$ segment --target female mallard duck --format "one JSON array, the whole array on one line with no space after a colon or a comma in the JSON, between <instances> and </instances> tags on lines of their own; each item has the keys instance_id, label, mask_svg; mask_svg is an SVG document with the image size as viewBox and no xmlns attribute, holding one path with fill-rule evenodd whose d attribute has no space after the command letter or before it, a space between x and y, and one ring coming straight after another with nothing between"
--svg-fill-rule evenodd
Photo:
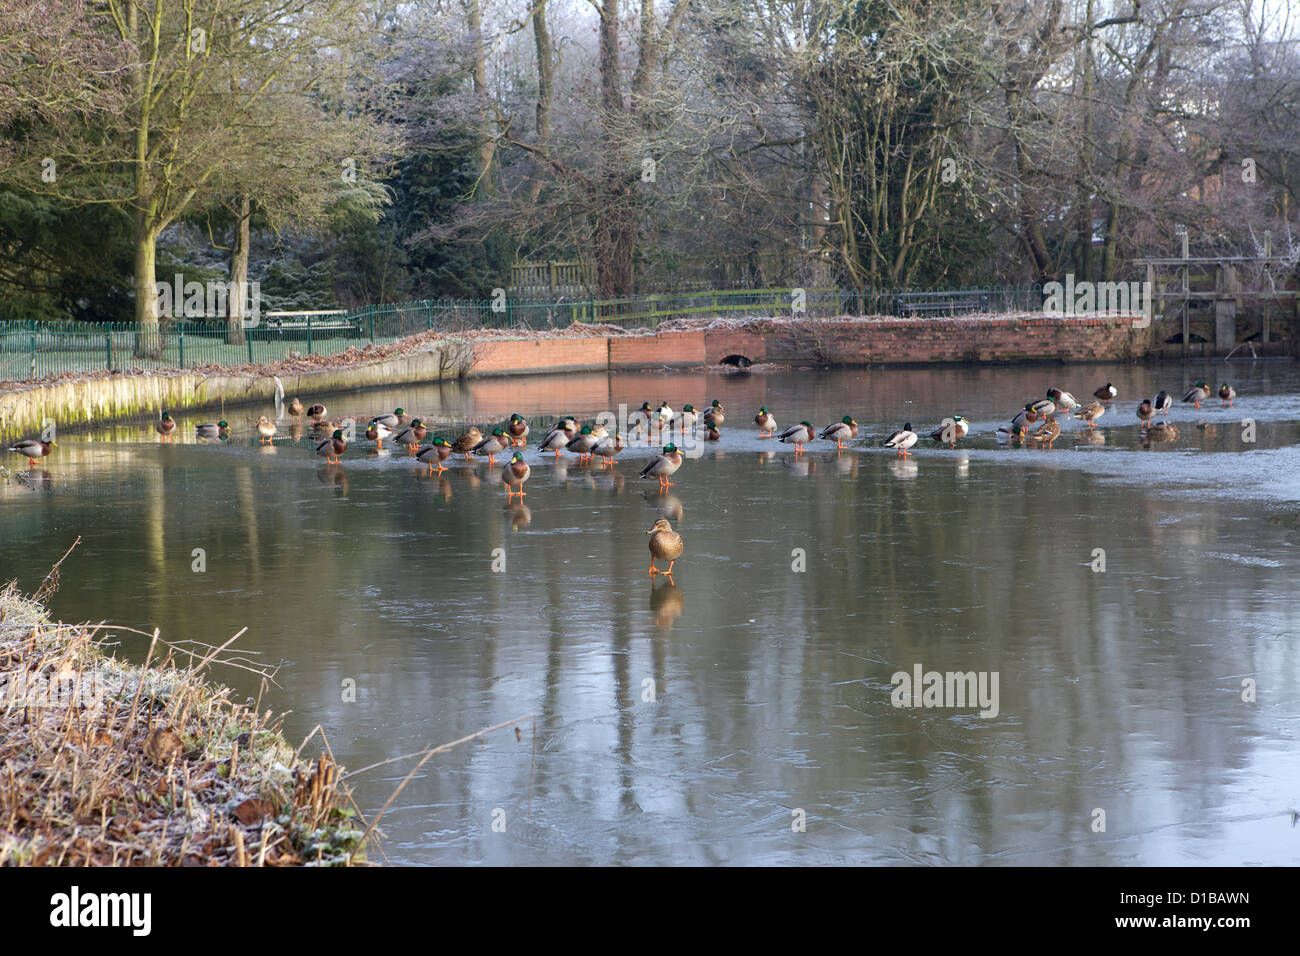
<instances>
[{"instance_id":1,"label":"female mallard duck","mask_svg":"<svg viewBox=\"0 0 1300 956\"><path fill-rule=\"evenodd\" d=\"M1106 410L1106 406L1099 400L1093 400L1083 407L1076 413L1076 417L1083 419L1089 428L1095 427L1096 420L1103 416Z\"/></svg>"},{"instance_id":2,"label":"female mallard duck","mask_svg":"<svg viewBox=\"0 0 1300 956\"><path fill-rule=\"evenodd\" d=\"M1161 390L1156 397L1154 401L1154 411L1167 415L1168 414L1173 402L1172 396L1165 390Z\"/></svg>"},{"instance_id":3,"label":"female mallard duck","mask_svg":"<svg viewBox=\"0 0 1300 956\"><path fill-rule=\"evenodd\" d=\"M530 430L528 422L521 416L516 413L511 415L505 430L511 441L511 445L525 445Z\"/></svg>"},{"instance_id":4,"label":"female mallard duck","mask_svg":"<svg viewBox=\"0 0 1300 956\"><path fill-rule=\"evenodd\" d=\"M1154 411L1154 407L1151 399L1144 399L1139 405L1136 410L1136 414L1139 419L1142 426L1144 427L1149 423Z\"/></svg>"},{"instance_id":5,"label":"female mallard duck","mask_svg":"<svg viewBox=\"0 0 1300 956\"><path fill-rule=\"evenodd\" d=\"M1070 393L1054 387L1050 387L1047 391L1046 395L1054 404L1054 409L1055 413L1066 413L1080 405L1077 399Z\"/></svg>"},{"instance_id":6,"label":"female mallard duck","mask_svg":"<svg viewBox=\"0 0 1300 956\"><path fill-rule=\"evenodd\" d=\"M653 477L658 479L661 489L675 484L668 479L680 468L683 460L682 455L674 444L670 443L662 447L662 452L650 460L640 472L639 478Z\"/></svg>"},{"instance_id":7,"label":"female mallard duck","mask_svg":"<svg viewBox=\"0 0 1300 956\"><path fill-rule=\"evenodd\" d=\"M592 455L602 457L601 468L613 468L615 455L627 447L621 435L617 433L613 436L605 436L600 438L591 450Z\"/></svg>"},{"instance_id":8,"label":"female mallard duck","mask_svg":"<svg viewBox=\"0 0 1300 956\"><path fill-rule=\"evenodd\" d=\"M683 434L689 429L693 429L698 421L698 416L692 404L685 404L682 410L672 416L670 426L676 428Z\"/></svg>"},{"instance_id":9,"label":"female mallard duck","mask_svg":"<svg viewBox=\"0 0 1300 956\"><path fill-rule=\"evenodd\" d=\"M936 441L945 442L954 448L957 441L965 437L969 430L969 425L962 415L956 414L950 420L946 421L930 433L929 437Z\"/></svg>"},{"instance_id":10,"label":"female mallard duck","mask_svg":"<svg viewBox=\"0 0 1300 956\"><path fill-rule=\"evenodd\" d=\"M899 454L906 459L909 455L908 449L915 445L918 439L917 434L912 430L912 426L909 421L903 428L891 434L884 443L884 447L897 449Z\"/></svg>"},{"instance_id":11,"label":"female mallard duck","mask_svg":"<svg viewBox=\"0 0 1300 956\"><path fill-rule=\"evenodd\" d=\"M326 407L322 404L312 404L306 411L307 416L312 418L319 422L322 419L326 418L328 414Z\"/></svg>"},{"instance_id":12,"label":"female mallard duck","mask_svg":"<svg viewBox=\"0 0 1300 956\"><path fill-rule=\"evenodd\" d=\"M471 426L468 430L459 436L451 445L454 452L465 456L466 460L470 460L473 449L482 441L484 437L476 426Z\"/></svg>"},{"instance_id":13,"label":"female mallard duck","mask_svg":"<svg viewBox=\"0 0 1300 956\"><path fill-rule=\"evenodd\" d=\"M408 454L413 457L418 456L418 447L427 435L427 431L421 419L416 418L411 420L408 424L395 431L392 436L394 443L408 446Z\"/></svg>"},{"instance_id":14,"label":"female mallard duck","mask_svg":"<svg viewBox=\"0 0 1300 956\"><path fill-rule=\"evenodd\" d=\"M1108 402L1116 398L1118 394L1116 387L1108 381L1104 386L1100 387L1093 392L1094 397L1103 402Z\"/></svg>"},{"instance_id":15,"label":"female mallard duck","mask_svg":"<svg viewBox=\"0 0 1300 956\"><path fill-rule=\"evenodd\" d=\"M755 417L754 421L760 430L760 438L769 437L773 437L777 426L777 422L773 415L768 411L767 407L763 406Z\"/></svg>"},{"instance_id":16,"label":"female mallard duck","mask_svg":"<svg viewBox=\"0 0 1300 956\"><path fill-rule=\"evenodd\" d=\"M53 448L57 448L57 443L53 441L48 442L38 439L25 439L8 448L9 451L27 456L30 466L35 467L38 463L37 458L48 456Z\"/></svg>"},{"instance_id":17,"label":"female mallard duck","mask_svg":"<svg viewBox=\"0 0 1300 956\"><path fill-rule=\"evenodd\" d=\"M579 462L590 461L592 451L601 436L594 434L592 426L583 426L580 432L572 437L567 443L567 450L578 454Z\"/></svg>"},{"instance_id":18,"label":"female mallard duck","mask_svg":"<svg viewBox=\"0 0 1300 956\"><path fill-rule=\"evenodd\" d=\"M796 457L801 456L803 449L803 445L815 440L817 434L815 428L810 422L805 421L796 425L788 427L777 438L781 443L795 444Z\"/></svg>"},{"instance_id":19,"label":"female mallard duck","mask_svg":"<svg viewBox=\"0 0 1300 956\"><path fill-rule=\"evenodd\" d=\"M856 421L850 416L846 415L838 422L828 425L820 434L819 438L836 441L837 449L845 448L844 442L857 437L858 433L858 427Z\"/></svg>"},{"instance_id":20,"label":"female mallard duck","mask_svg":"<svg viewBox=\"0 0 1300 956\"><path fill-rule=\"evenodd\" d=\"M301 422L305 409L302 402L298 397L294 397L287 407L288 416Z\"/></svg>"},{"instance_id":21,"label":"female mallard duck","mask_svg":"<svg viewBox=\"0 0 1300 956\"><path fill-rule=\"evenodd\" d=\"M1051 448L1053 443L1060 434L1060 426L1052 416L1048 416L1044 422L1035 430L1032 436L1032 440L1041 447L1045 446Z\"/></svg>"},{"instance_id":22,"label":"female mallard duck","mask_svg":"<svg viewBox=\"0 0 1300 956\"><path fill-rule=\"evenodd\" d=\"M566 420L558 426L551 429L539 446L539 451L543 453L552 452L558 457L563 455L572 438L576 436L577 432L572 421Z\"/></svg>"},{"instance_id":23,"label":"female mallard duck","mask_svg":"<svg viewBox=\"0 0 1300 956\"><path fill-rule=\"evenodd\" d=\"M724 406L716 399L712 401L710 408L705 410L702 417L705 424L712 424L716 426L721 426L725 421Z\"/></svg>"},{"instance_id":24,"label":"female mallard duck","mask_svg":"<svg viewBox=\"0 0 1300 956\"><path fill-rule=\"evenodd\" d=\"M1235 400L1236 392L1234 388L1229 383L1223 383L1220 388L1218 394L1221 400L1221 404L1231 406Z\"/></svg>"},{"instance_id":25,"label":"female mallard duck","mask_svg":"<svg viewBox=\"0 0 1300 956\"><path fill-rule=\"evenodd\" d=\"M505 487L508 501L515 495L522 497L526 495L523 486L530 476L531 470L529 465L525 462L521 453L516 451L502 470L502 481Z\"/></svg>"},{"instance_id":26,"label":"female mallard duck","mask_svg":"<svg viewBox=\"0 0 1300 956\"><path fill-rule=\"evenodd\" d=\"M430 446L420 451L416 456L419 461L427 465L430 475L436 469L440 473L448 469L442 464L452 453L452 446L443 437L439 436L434 438Z\"/></svg>"},{"instance_id":27,"label":"female mallard duck","mask_svg":"<svg viewBox=\"0 0 1300 956\"><path fill-rule=\"evenodd\" d=\"M370 424L365 434L367 440L376 442L377 449L382 450L382 442L391 436L392 432L389 426L378 420L374 420Z\"/></svg>"},{"instance_id":28,"label":"female mallard duck","mask_svg":"<svg viewBox=\"0 0 1300 956\"><path fill-rule=\"evenodd\" d=\"M257 423L256 427L259 437L259 443L264 445L272 443L278 429L276 425L264 416L260 416Z\"/></svg>"},{"instance_id":29,"label":"female mallard duck","mask_svg":"<svg viewBox=\"0 0 1300 956\"><path fill-rule=\"evenodd\" d=\"M163 412L160 419L154 423L154 427L160 436L160 441L174 441L174 432L176 427L176 423L172 418L169 413Z\"/></svg>"},{"instance_id":30,"label":"female mallard duck","mask_svg":"<svg viewBox=\"0 0 1300 956\"><path fill-rule=\"evenodd\" d=\"M1198 381L1195 386L1186 393L1182 398L1182 402L1187 403L1193 403L1196 408L1199 408L1200 402L1207 400L1212 392L1204 381Z\"/></svg>"},{"instance_id":31,"label":"female mallard duck","mask_svg":"<svg viewBox=\"0 0 1300 956\"><path fill-rule=\"evenodd\" d=\"M214 423L212 422L198 424L195 429L197 438L223 440L228 439L230 430L228 424L224 419Z\"/></svg>"},{"instance_id":32,"label":"female mallard duck","mask_svg":"<svg viewBox=\"0 0 1300 956\"><path fill-rule=\"evenodd\" d=\"M384 425L390 430L395 429L406 422L405 414L403 409L399 407L392 413L382 414L372 419L372 424L376 423Z\"/></svg>"},{"instance_id":33,"label":"female mallard duck","mask_svg":"<svg viewBox=\"0 0 1300 956\"><path fill-rule=\"evenodd\" d=\"M493 429L491 434L475 445L471 450L473 454L486 456L489 466L495 466L494 456L502 452L510 446L511 442L503 429L499 427Z\"/></svg>"},{"instance_id":34,"label":"female mallard duck","mask_svg":"<svg viewBox=\"0 0 1300 956\"><path fill-rule=\"evenodd\" d=\"M721 434L716 424L710 422L705 425L704 441L712 442L720 441Z\"/></svg>"},{"instance_id":35,"label":"female mallard duck","mask_svg":"<svg viewBox=\"0 0 1300 956\"><path fill-rule=\"evenodd\" d=\"M674 531L666 518L659 518L647 533L650 537L648 545L652 557L648 575L653 576L661 573L666 574L671 579L674 562L684 553L684 543L681 535ZM655 560L669 560L669 568L665 571L660 571L655 564Z\"/></svg>"},{"instance_id":36,"label":"female mallard duck","mask_svg":"<svg viewBox=\"0 0 1300 956\"><path fill-rule=\"evenodd\" d=\"M1157 422L1150 426L1146 431L1144 436L1147 441L1173 441L1178 439L1179 435L1178 430L1172 422Z\"/></svg>"},{"instance_id":37,"label":"female mallard duck","mask_svg":"<svg viewBox=\"0 0 1300 956\"><path fill-rule=\"evenodd\" d=\"M344 438L342 430L336 429L331 436L316 445L316 455L325 457L327 464L338 464L341 456L347 449L348 444Z\"/></svg>"}]
</instances>

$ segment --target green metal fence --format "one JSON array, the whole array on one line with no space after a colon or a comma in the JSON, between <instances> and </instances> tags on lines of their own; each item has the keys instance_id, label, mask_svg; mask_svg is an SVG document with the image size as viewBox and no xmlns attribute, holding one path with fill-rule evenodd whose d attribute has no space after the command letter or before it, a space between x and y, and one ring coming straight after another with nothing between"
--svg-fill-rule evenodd
<instances>
[{"instance_id":1,"label":"green metal fence","mask_svg":"<svg viewBox=\"0 0 1300 956\"><path fill-rule=\"evenodd\" d=\"M431 300L369 306L338 315L262 319L254 328L230 330L224 320L194 321L164 320L155 332L133 323L0 322L0 381L22 381L96 370L137 371L269 363L300 355L331 355L432 330L451 333L487 328L534 330L566 327L576 322L651 329L670 319L735 316L825 318L846 315L904 315L920 317L980 312L1024 311L1041 309L1042 289L1038 285L988 289L875 290L866 293L830 288L696 291L615 299L585 297L549 299Z\"/></svg>"}]
</instances>

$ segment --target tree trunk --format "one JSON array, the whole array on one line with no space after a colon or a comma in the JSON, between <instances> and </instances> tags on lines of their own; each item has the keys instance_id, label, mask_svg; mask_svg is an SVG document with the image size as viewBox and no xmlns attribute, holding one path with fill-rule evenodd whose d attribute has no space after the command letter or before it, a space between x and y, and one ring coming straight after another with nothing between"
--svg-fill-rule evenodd
<instances>
[{"instance_id":1,"label":"tree trunk","mask_svg":"<svg viewBox=\"0 0 1300 956\"><path fill-rule=\"evenodd\" d=\"M134 263L135 319L138 326L135 353L137 357L157 359L162 356L162 341L157 304L156 272L156 233L148 222L147 214L142 211L137 213L134 237L135 254ZM173 315L181 305L173 303ZM177 296L183 295L183 290L174 290Z\"/></svg>"},{"instance_id":2,"label":"tree trunk","mask_svg":"<svg viewBox=\"0 0 1300 956\"><path fill-rule=\"evenodd\" d=\"M246 194L240 197L236 218L235 233L230 258L227 306L227 343L234 345L245 345L245 328L248 268L250 249L251 200Z\"/></svg>"}]
</instances>

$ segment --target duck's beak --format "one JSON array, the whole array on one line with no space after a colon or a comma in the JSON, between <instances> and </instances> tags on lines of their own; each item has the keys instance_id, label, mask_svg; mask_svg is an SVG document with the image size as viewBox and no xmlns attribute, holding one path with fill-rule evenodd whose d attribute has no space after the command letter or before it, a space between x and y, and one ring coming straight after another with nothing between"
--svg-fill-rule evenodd
<instances>
[{"instance_id":1,"label":"duck's beak","mask_svg":"<svg viewBox=\"0 0 1300 956\"><path fill-rule=\"evenodd\" d=\"M647 534L653 534L655 530L653 527L647 531Z\"/></svg>"}]
</instances>

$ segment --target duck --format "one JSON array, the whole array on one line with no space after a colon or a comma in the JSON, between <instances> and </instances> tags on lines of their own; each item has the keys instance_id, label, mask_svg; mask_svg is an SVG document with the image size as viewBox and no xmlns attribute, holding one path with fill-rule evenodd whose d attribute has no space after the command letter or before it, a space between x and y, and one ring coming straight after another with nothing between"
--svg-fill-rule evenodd
<instances>
[{"instance_id":1,"label":"duck","mask_svg":"<svg viewBox=\"0 0 1300 956\"><path fill-rule=\"evenodd\" d=\"M627 447L621 434L617 433L613 436L605 436L599 439L591 450L591 455L602 457L601 468L614 468L614 459L618 452L623 450Z\"/></svg>"},{"instance_id":2,"label":"duck","mask_svg":"<svg viewBox=\"0 0 1300 956\"><path fill-rule=\"evenodd\" d=\"M724 407L720 401L714 399L711 404L710 408L706 409L702 416L703 420L706 425L711 424L718 426L722 425L725 421Z\"/></svg>"},{"instance_id":3,"label":"duck","mask_svg":"<svg viewBox=\"0 0 1300 956\"><path fill-rule=\"evenodd\" d=\"M327 464L338 464L341 456L347 450L348 444L344 438L342 430L336 429L331 436L316 445L316 455L325 457Z\"/></svg>"},{"instance_id":4,"label":"duck","mask_svg":"<svg viewBox=\"0 0 1300 956\"><path fill-rule=\"evenodd\" d=\"M530 429L528 421L516 413L511 415L505 430L511 441L511 445L526 445L527 439Z\"/></svg>"},{"instance_id":5,"label":"duck","mask_svg":"<svg viewBox=\"0 0 1300 956\"><path fill-rule=\"evenodd\" d=\"M288 415L292 418L300 422L305 410L302 402L298 397L294 397L290 402L287 408Z\"/></svg>"},{"instance_id":6,"label":"duck","mask_svg":"<svg viewBox=\"0 0 1300 956\"><path fill-rule=\"evenodd\" d=\"M1199 408L1201 402L1207 400L1212 392L1204 381L1198 381L1195 386L1186 393L1183 397L1181 402L1188 403L1193 403L1195 408Z\"/></svg>"},{"instance_id":7,"label":"duck","mask_svg":"<svg viewBox=\"0 0 1300 956\"><path fill-rule=\"evenodd\" d=\"M961 414L954 414L950 420L946 421L930 433L929 437L933 440L948 443L951 447L955 447L956 442L966 436L969 431L969 424Z\"/></svg>"},{"instance_id":8,"label":"duck","mask_svg":"<svg viewBox=\"0 0 1300 956\"><path fill-rule=\"evenodd\" d=\"M715 442L721 440L721 434L716 424L710 422L705 425L704 441Z\"/></svg>"},{"instance_id":9,"label":"duck","mask_svg":"<svg viewBox=\"0 0 1300 956\"><path fill-rule=\"evenodd\" d=\"M505 487L508 501L515 495L521 497L526 496L523 486L530 476L531 470L520 452L516 451L502 470L502 481Z\"/></svg>"},{"instance_id":10,"label":"duck","mask_svg":"<svg viewBox=\"0 0 1300 956\"><path fill-rule=\"evenodd\" d=\"M419 451L416 456L417 460L427 465L429 474L434 473L435 465L439 474L448 469L442 464L452 453L452 446L442 436L438 436L433 439L431 445Z\"/></svg>"},{"instance_id":11,"label":"duck","mask_svg":"<svg viewBox=\"0 0 1300 956\"><path fill-rule=\"evenodd\" d=\"M455 453L464 454L466 460L470 460L472 451L484 437L476 426L471 426L468 430L459 436L452 444L452 449Z\"/></svg>"},{"instance_id":12,"label":"duck","mask_svg":"<svg viewBox=\"0 0 1300 956\"><path fill-rule=\"evenodd\" d=\"M1084 420L1089 428L1095 427L1096 420L1103 416L1106 410L1106 406L1099 400L1093 400L1078 410L1076 417Z\"/></svg>"},{"instance_id":13,"label":"duck","mask_svg":"<svg viewBox=\"0 0 1300 956\"><path fill-rule=\"evenodd\" d=\"M1171 422L1158 422L1151 425L1145 432L1145 439L1148 441L1175 441L1179 436L1179 432L1175 425Z\"/></svg>"},{"instance_id":14,"label":"duck","mask_svg":"<svg viewBox=\"0 0 1300 956\"><path fill-rule=\"evenodd\" d=\"M774 436L777 426L777 422L775 418L769 411L766 406L762 406L759 410L754 420L755 424L760 428L760 438L767 437L769 438Z\"/></svg>"},{"instance_id":15,"label":"duck","mask_svg":"<svg viewBox=\"0 0 1300 956\"><path fill-rule=\"evenodd\" d=\"M658 479L661 490L675 484L668 479L681 467L683 459L681 453L673 443L664 445L661 452L649 461L640 472L639 478L653 477Z\"/></svg>"},{"instance_id":16,"label":"duck","mask_svg":"<svg viewBox=\"0 0 1300 956\"><path fill-rule=\"evenodd\" d=\"M322 404L313 404L306 410L306 414L310 417L318 421L327 417L328 413L326 407Z\"/></svg>"},{"instance_id":17,"label":"duck","mask_svg":"<svg viewBox=\"0 0 1300 956\"><path fill-rule=\"evenodd\" d=\"M667 518L659 518L647 532L650 537L648 545L651 556L649 575L653 577L658 574L666 574L671 580L674 563L684 552L684 542L682 536L673 530ZM656 560L669 560L669 567L665 572L656 568Z\"/></svg>"},{"instance_id":18,"label":"duck","mask_svg":"<svg viewBox=\"0 0 1300 956\"><path fill-rule=\"evenodd\" d=\"M644 430L648 434L654 415L654 411L648 402L643 402L642 406L638 409L633 411L629 418L629 428L634 430L635 434L639 435Z\"/></svg>"},{"instance_id":19,"label":"duck","mask_svg":"<svg viewBox=\"0 0 1300 956\"><path fill-rule=\"evenodd\" d=\"M1218 394L1221 400L1221 404L1232 405L1236 396L1236 391L1229 383L1223 383L1219 389Z\"/></svg>"},{"instance_id":20,"label":"duck","mask_svg":"<svg viewBox=\"0 0 1300 956\"><path fill-rule=\"evenodd\" d=\"M1139 405L1136 410L1136 414L1144 428L1149 423L1154 411L1153 402L1149 399L1144 399Z\"/></svg>"},{"instance_id":21,"label":"duck","mask_svg":"<svg viewBox=\"0 0 1300 956\"><path fill-rule=\"evenodd\" d=\"M1032 440L1040 446L1046 445L1049 449L1052 444L1059 436L1061 431L1060 426L1052 416L1048 416L1045 420L1033 433Z\"/></svg>"},{"instance_id":22,"label":"duck","mask_svg":"<svg viewBox=\"0 0 1300 956\"><path fill-rule=\"evenodd\" d=\"M1027 426L1037 421L1039 417L1039 413L1035 410L1032 403L1029 403L1013 417L1011 424L1020 426L1022 432L1027 430Z\"/></svg>"},{"instance_id":23,"label":"duck","mask_svg":"<svg viewBox=\"0 0 1300 956\"><path fill-rule=\"evenodd\" d=\"M276 424L268 419L264 416L260 416L257 422L256 429L259 436L259 444L271 444L278 430Z\"/></svg>"},{"instance_id":24,"label":"duck","mask_svg":"<svg viewBox=\"0 0 1300 956\"><path fill-rule=\"evenodd\" d=\"M685 404L680 412L673 415L670 423L670 427L676 427L684 434L687 429L693 429L698 421L698 415L692 404Z\"/></svg>"},{"instance_id":25,"label":"duck","mask_svg":"<svg viewBox=\"0 0 1300 956\"><path fill-rule=\"evenodd\" d=\"M230 429L228 424L224 419L214 423L210 422L198 424L195 429L197 438L224 440L228 438Z\"/></svg>"},{"instance_id":26,"label":"duck","mask_svg":"<svg viewBox=\"0 0 1300 956\"><path fill-rule=\"evenodd\" d=\"M163 412L159 420L154 423L154 427L160 437L160 441L166 441L170 442L174 441L174 432L176 427L176 423L172 418L169 413Z\"/></svg>"},{"instance_id":27,"label":"duck","mask_svg":"<svg viewBox=\"0 0 1300 956\"><path fill-rule=\"evenodd\" d=\"M816 430L810 422L805 421L785 429L776 439L782 442L795 445L796 457L801 456L803 449L803 445L814 440L817 436Z\"/></svg>"},{"instance_id":28,"label":"duck","mask_svg":"<svg viewBox=\"0 0 1300 956\"><path fill-rule=\"evenodd\" d=\"M427 430L420 418L414 418L406 425L394 432L392 438L395 443L407 445L410 456L414 457L418 455L418 447L427 435Z\"/></svg>"},{"instance_id":29,"label":"duck","mask_svg":"<svg viewBox=\"0 0 1300 956\"><path fill-rule=\"evenodd\" d=\"M1093 394L1095 398L1102 402L1108 402L1116 398L1118 394L1116 387L1112 383L1109 382L1095 390Z\"/></svg>"},{"instance_id":30,"label":"duck","mask_svg":"<svg viewBox=\"0 0 1300 956\"><path fill-rule=\"evenodd\" d=\"M46 442L40 439L26 439L17 443L13 446L9 446L9 451L27 456L30 466L35 467L38 463L37 458L46 457L50 454L52 449L57 448L57 442L53 441Z\"/></svg>"},{"instance_id":31,"label":"duck","mask_svg":"<svg viewBox=\"0 0 1300 956\"><path fill-rule=\"evenodd\" d=\"M665 400L663 401L656 411L655 415L658 421L658 429L661 435L667 426L670 430L674 412Z\"/></svg>"},{"instance_id":32,"label":"duck","mask_svg":"<svg viewBox=\"0 0 1300 956\"><path fill-rule=\"evenodd\" d=\"M539 446L538 450L543 453L554 452L557 457L562 456L571 439L577 433L570 422L564 422L562 427L556 427L552 428Z\"/></svg>"},{"instance_id":33,"label":"duck","mask_svg":"<svg viewBox=\"0 0 1300 956\"><path fill-rule=\"evenodd\" d=\"M898 454L905 458L909 456L908 450L917 442L919 436L912 430L912 426L909 421L903 428L891 434L884 443L884 447L898 449Z\"/></svg>"},{"instance_id":34,"label":"duck","mask_svg":"<svg viewBox=\"0 0 1300 956\"><path fill-rule=\"evenodd\" d=\"M372 419L372 424L378 423L384 425L390 430L395 429L406 422L406 417L403 409L399 407L394 412L380 415Z\"/></svg>"},{"instance_id":35,"label":"duck","mask_svg":"<svg viewBox=\"0 0 1300 956\"><path fill-rule=\"evenodd\" d=\"M851 416L846 415L838 422L833 423L824 428L818 438L835 441L838 449L845 448L844 442L857 437L858 433L858 426L856 422Z\"/></svg>"},{"instance_id":36,"label":"duck","mask_svg":"<svg viewBox=\"0 0 1300 956\"><path fill-rule=\"evenodd\" d=\"M503 429L499 427L493 429L491 434L475 445L471 451L478 455L485 455L489 466L495 465L494 456L502 452L510 446L511 442Z\"/></svg>"},{"instance_id":37,"label":"duck","mask_svg":"<svg viewBox=\"0 0 1300 956\"><path fill-rule=\"evenodd\" d=\"M569 439L566 449L579 455L579 462L591 460L591 451L602 436L594 434L592 426L583 426L580 432Z\"/></svg>"},{"instance_id":38,"label":"duck","mask_svg":"<svg viewBox=\"0 0 1300 956\"><path fill-rule=\"evenodd\" d=\"M1047 389L1047 398L1052 400L1054 404L1056 413L1067 413L1072 409L1080 405L1079 401L1070 393L1054 387Z\"/></svg>"},{"instance_id":39,"label":"duck","mask_svg":"<svg viewBox=\"0 0 1300 956\"><path fill-rule=\"evenodd\" d=\"M1056 402L1052 399L1048 398L1031 402L1026 406L1027 410L1032 411L1037 417L1042 418L1047 416L1056 412ZM1031 423L1037 419L1031 417L1028 419Z\"/></svg>"},{"instance_id":40,"label":"duck","mask_svg":"<svg viewBox=\"0 0 1300 956\"><path fill-rule=\"evenodd\" d=\"M382 450L382 442L392 434L391 427L378 420L371 422L365 434L366 439L372 441L376 442L377 449Z\"/></svg>"},{"instance_id":41,"label":"duck","mask_svg":"<svg viewBox=\"0 0 1300 956\"><path fill-rule=\"evenodd\" d=\"M996 437L999 444L1013 443L1018 444L1024 440L1025 433L1025 429L1024 425L1013 421L1010 425L1000 426L996 431Z\"/></svg>"},{"instance_id":42,"label":"duck","mask_svg":"<svg viewBox=\"0 0 1300 956\"><path fill-rule=\"evenodd\" d=\"M1161 390L1157 395L1154 401L1154 410L1163 414L1168 415L1169 411L1172 406L1173 402L1172 396L1165 390Z\"/></svg>"}]
</instances>

